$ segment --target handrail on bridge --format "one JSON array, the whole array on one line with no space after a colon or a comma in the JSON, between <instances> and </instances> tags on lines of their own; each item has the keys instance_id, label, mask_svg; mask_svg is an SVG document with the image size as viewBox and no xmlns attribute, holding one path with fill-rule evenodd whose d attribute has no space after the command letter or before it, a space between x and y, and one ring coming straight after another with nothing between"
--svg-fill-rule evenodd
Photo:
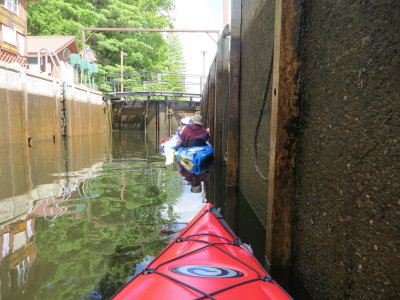
<instances>
[{"instance_id":1,"label":"handrail on bridge","mask_svg":"<svg viewBox=\"0 0 400 300\"><path fill-rule=\"evenodd\" d=\"M123 73L123 75L119 74L107 75L107 82L112 88L114 94L119 93L131 93L134 97L134 93L145 92L150 92L148 93L156 92L160 93L164 92L187 93L195 94L200 96L202 94L203 86L205 82L205 78L200 75L185 74L181 73L166 72L142 71L144 72Z\"/></svg>"}]
</instances>

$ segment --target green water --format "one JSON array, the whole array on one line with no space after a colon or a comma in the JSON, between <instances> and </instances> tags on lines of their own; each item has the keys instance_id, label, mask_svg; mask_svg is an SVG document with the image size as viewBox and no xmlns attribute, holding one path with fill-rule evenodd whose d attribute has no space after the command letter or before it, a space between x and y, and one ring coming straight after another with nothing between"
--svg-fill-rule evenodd
<instances>
[{"instance_id":1,"label":"green water","mask_svg":"<svg viewBox=\"0 0 400 300\"><path fill-rule=\"evenodd\" d=\"M159 252L180 228L194 216L203 204L204 195L190 193L190 186L178 173L175 166L166 167L164 157L159 155L157 137L151 133L133 132L117 132L109 137L99 136L81 137L62 144L40 143L29 149L0 149L3 162L0 166L0 175L2 191L0 203L0 261L1 299L107 299L135 273L137 265Z\"/></svg>"}]
</instances>

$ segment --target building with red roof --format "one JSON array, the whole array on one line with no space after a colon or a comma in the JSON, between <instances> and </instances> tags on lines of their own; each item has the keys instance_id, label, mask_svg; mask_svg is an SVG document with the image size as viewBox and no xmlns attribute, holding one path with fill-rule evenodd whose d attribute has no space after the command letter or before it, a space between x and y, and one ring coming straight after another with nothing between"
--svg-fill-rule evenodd
<instances>
[{"instance_id":1,"label":"building with red roof","mask_svg":"<svg viewBox=\"0 0 400 300\"><path fill-rule=\"evenodd\" d=\"M62 79L73 82L74 70L72 66L68 63L70 54L79 54L76 38L73 36L27 36L27 51L26 55L30 70L40 72L58 78L62 77Z\"/></svg>"}]
</instances>

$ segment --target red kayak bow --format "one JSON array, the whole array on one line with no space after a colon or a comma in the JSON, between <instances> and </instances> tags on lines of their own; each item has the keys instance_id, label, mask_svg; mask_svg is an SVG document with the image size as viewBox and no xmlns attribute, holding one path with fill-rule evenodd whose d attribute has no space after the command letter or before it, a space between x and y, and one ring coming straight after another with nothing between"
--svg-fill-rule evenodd
<instances>
[{"instance_id":1,"label":"red kayak bow","mask_svg":"<svg viewBox=\"0 0 400 300\"><path fill-rule=\"evenodd\" d=\"M217 210L209 202L163 251L143 270L114 296L113 300L142 299L222 299L226 300L259 299L292 299L286 293L265 271L252 254L248 246L242 243L239 238L235 235Z\"/></svg>"}]
</instances>

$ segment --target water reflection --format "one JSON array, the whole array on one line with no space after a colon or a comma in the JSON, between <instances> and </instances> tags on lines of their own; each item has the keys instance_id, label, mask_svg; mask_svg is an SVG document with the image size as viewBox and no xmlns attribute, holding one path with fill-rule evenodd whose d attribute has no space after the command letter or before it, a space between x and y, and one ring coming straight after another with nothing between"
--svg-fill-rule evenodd
<instances>
[{"instance_id":1,"label":"water reflection","mask_svg":"<svg viewBox=\"0 0 400 300\"><path fill-rule=\"evenodd\" d=\"M175 168L164 166L164 160L158 153L158 137L148 132L117 132L111 136L91 136L72 139L61 145L50 143L35 144L31 149L18 148L0 151L1 198L0 203L0 257L1 299L100 299L109 297L135 273L135 267L149 257L154 256L167 244L171 237L189 221L201 207L203 199L201 194L194 194Z\"/></svg>"},{"instance_id":2,"label":"water reflection","mask_svg":"<svg viewBox=\"0 0 400 300\"><path fill-rule=\"evenodd\" d=\"M209 177L209 166L206 168L200 173L194 173L187 170L181 163L177 162L176 163L176 167L179 174L189 185L190 183L190 191L193 193L198 193L202 192L203 196L205 192L205 182L207 182Z\"/></svg>"}]
</instances>

